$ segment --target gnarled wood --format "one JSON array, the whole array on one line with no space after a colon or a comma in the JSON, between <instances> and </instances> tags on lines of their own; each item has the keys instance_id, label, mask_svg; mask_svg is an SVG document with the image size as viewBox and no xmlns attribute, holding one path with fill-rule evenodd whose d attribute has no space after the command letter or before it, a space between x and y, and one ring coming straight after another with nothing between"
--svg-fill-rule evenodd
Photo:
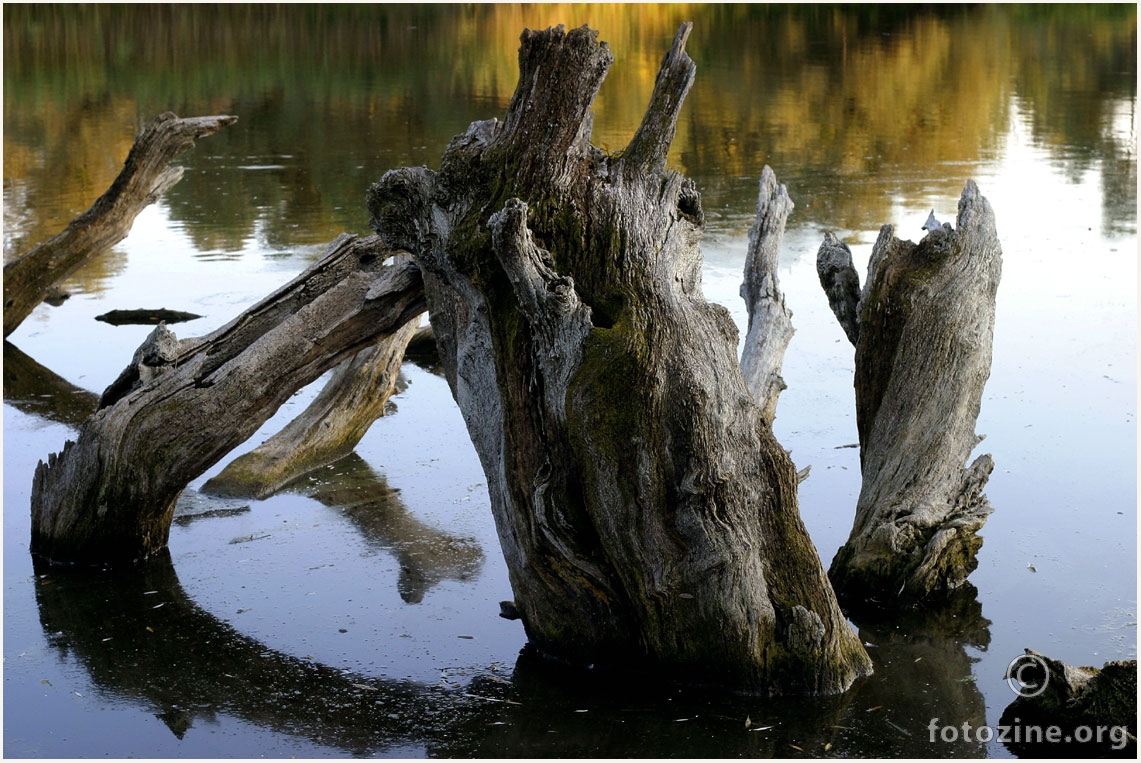
<instances>
[{"instance_id":1,"label":"gnarled wood","mask_svg":"<svg viewBox=\"0 0 1141 763\"><path fill-rule=\"evenodd\" d=\"M425 310L420 271L410 263L385 268L381 264L390 254L376 238L341 237L332 243L326 255L303 274L220 329L204 337L180 341L161 323L142 345L130 365L104 393L98 410L81 427L78 439L37 467L32 488L32 551L53 560L105 562L142 559L165 547L177 495L188 483L258 429L292 393L381 336L394 332Z\"/></svg>"},{"instance_id":2,"label":"gnarled wood","mask_svg":"<svg viewBox=\"0 0 1141 763\"><path fill-rule=\"evenodd\" d=\"M205 493L224 496L265 498L296 477L339 460L350 454L376 419L383 415L388 400L396 392L401 364L407 344L418 328L419 319L414 319L369 347L341 363L321 391L302 412L280 431L253 450L236 458L220 473L206 482L202 489Z\"/></svg>"},{"instance_id":3,"label":"gnarled wood","mask_svg":"<svg viewBox=\"0 0 1141 763\"><path fill-rule=\"evenodd\" d=\"M725 308L705 302L700 286L703 210L693 182L662 168L695 67L684 51L687 23L665 57L643 123L624 153L613 157L589 145L591 104L613 58L590 29L527 31L522 36L520 81L504 121L478 122L451 143L437 172L424 168L392 170L368 192L373 225L390 246L407 249L420 264L443 366L483 466L518 611L533 644L545 653L576 663L646 665L688 682L727 684L748 693L839 692L871 668L866 653L840 611L797 510L795 469L746 388L736 356L737 331Z\"/></svg>"},{"instance_id":4,"label":"gnarled wood","mask_svg":"<svg viewBox=\"0 0 1141 763\"><path fill-rule=\"evenodd\" d=\"M779 394L787 387L780 373L785 352L794 332L791 319L792 315L779 288L778 272L780 249L786 220L794 205L784 185L778 185L774 172L766 165L762 172L755 220L749 232L749 246L744 270L745 278L741 288L741 295L749 312L748 330L741 358L741 366L747 386L761 407L764 421L771 426L774 419Z\"/></svg>"},{"instance_id":5,"label":"gnarled wood","mask_svg":"<svg viewBox=\"0 0 1141 763\"><path fill-rule=\"evenodd\" d=\"M181 119L171 112L165 112L154 119L136 138L121 172L108 190L83 214L71 222L64 231L5 265L3 279L4 308L3 315L4 337L9 336L47 295L53 286L76 271L82 264L107 250L128 235L136 215L182 179L183 168L169 166L170 161L193 146L195 141L237 121L236 116L212 116Z\"/></svg>"},{"instance_id":6,"label":"gnarled wood","mask_svg":"<svg viewBox=\"0 0 1141 763\"><path fill-rule=\"evenodd\" d=\"M835 237L826 238L818 260L818 271L846 333L856 333L855 387L863 482L852 533L834 560L829 573L839 593L854 604L868 601L917 603L959 587L977 565L975 555L983 540L976 535L993 509L981 492L994 465L990 455L980 455L966 468L967 458L981 439L974 430L990 365L996 294L1001 270L1001 252L992 209L973 181L968 181L959 202L957 227L932 227L919 245L894 238L892 226L884 226L871 254L868 278L858 305L858 325L851 322L851 280L856 277L849 258L845 262Z\"/></svg>"}]
</instances>

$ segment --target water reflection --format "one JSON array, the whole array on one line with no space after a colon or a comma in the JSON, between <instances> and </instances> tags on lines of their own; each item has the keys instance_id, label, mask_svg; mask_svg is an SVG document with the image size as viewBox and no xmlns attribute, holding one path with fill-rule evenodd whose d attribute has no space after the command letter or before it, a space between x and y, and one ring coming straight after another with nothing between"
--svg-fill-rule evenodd
<instances>
[{"instance_id":1,"label":"water reflection","mask_svg":"<svg viewBox=\"0 0 1141 763\"><path fill-rule=\"evenodd\" d=\"M66 425L76 430L85 419L96 410L100 395L74 385L39 363L8 341L4 341L3 354L3 394L5 402L26 413Z\"/></svg>"},{"instance_id":2,"label":"water reflection","mask_svg":"<svg viewBox=\"0 0 1141 763\"><path fill-rule=\"evenodd\" d=\"M489 702L468 698L461 692L348 673L266 648L197 606L182 589L168 554L126 574L36 567L36 597L42 626L52 648L79 661L99 687L147 707L180 739L196 726L224 713L285 734L296 735L358 755L374 754L409 740L425 742L456 726L458 719L465 716L487 717Z\"/></svg>"},{"instance_id":3,"label":"water reflection","mask_svg":"<svg viewBox=\"0 0 1141 763\"><path fill-rule=\"evenodd\" d=\"M933 713L943 725L984 724L985 705L972 680L964 644L985 645L988 627L972 597L940 617L861 628L861 636L876 643L877 674L841 697L769 701L708 695L668 685L668 676L612 676L578 672L553 665L524 650L512 672L495 665L480 669L464 687L431 686L338 670L268 648L200 608L183 591L168 554L129 574L36 567L35 591L41 625L53 650L77 659L98 686L156 715L180 739L222 714L357 755L377 754L410 742L424 745L430 755L455 757L568 756L707 757L713 749L719 757L781 757L802 754L850 756L982 756L985 745L930 743L928 724Z\"/></svg>"},{"instance_id":4,"label":"water reflection","mask_svg":"<svg viewBox=\"0 0 1141 763\"><path fill-rule=\"evenodd\" d=\"M401 572L396 586L405 603L419 603L433 586L446 579L466 580L477 574L484 561L483 551L475 539L456 537L425 524L409 511L395 489L355 452L326 467L301 476L280 491L304 495L345 514L369 545L392 552L399 562Z\"/></svg>"},{"instance_id":5,"label":"water reflection","mask_svg":"<svg viewBox=\"0 0 1141 763\"><path fill-rule=\"evenodd\" d=\"M366 187L389 168L433 163L469 122L501 114L517 80L517 36L525 26L592 24L618 56L596 105L595 144L624 146L640 120L663 50L682 19L696 22L688 47L700 70L683 115L670 161L696 180L712 219L742 233L752 212L755 179L766 162L776 168L798 202L794 223L852 230L876 230L900 200L954 197L963 181L1003 152L1013 121L1026 122L1031 142L1045 149L1071 179L1094 168L1103 174L1102 201L1107 230L1135 230L1136 7L1132 6L936 6L924 12L893 6L663 6L357 6L352 8L164 6L4 6L4 189L7 254L47 237L83 209L113 179L139 125L157 112L240 114L242 121L187 156L188 175L165 201L198 250L218 257L256 240L266 249L280 249L325 241L341 230L363 230L368 222L361 199Z\"/></svg>"}]
</instances>

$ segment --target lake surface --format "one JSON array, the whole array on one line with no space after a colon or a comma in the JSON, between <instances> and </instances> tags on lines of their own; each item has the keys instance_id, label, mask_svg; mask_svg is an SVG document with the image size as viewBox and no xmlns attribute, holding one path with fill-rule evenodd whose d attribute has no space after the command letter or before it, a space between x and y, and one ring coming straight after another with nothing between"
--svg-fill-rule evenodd
<instances>
[{"instance_id":1,"label":"lake surface","mask_svg":"<svg viewBox=\"0 0 1141 763\"><path fill-rule=\"evenodd\" d=\"M894 6L224 6L4 6L4 249L10 257L47 238L88 207L116 176L137 131L158 113L239 115L240 120L183 155L184 179L138 218L130 237L65 283L72 297L58 307L41 305L10 338L4 361L4 754L9 757L510 756L1010 756L1003 744L932 741L928 725L995 724L1012 698L1003 670L1026 646L1077 666L1136 656L1137 502L1136 6L938 6L923 13ZM877 671L839 699L760 701L557 672L528 656L521 624L498 617L499 601L512 598L479 463L443 378L408 361L405 390L350 457L263 501L222 501L196 493L204 480L281 428L316 395L320 382L296 394L251 440L190 485L171 532L170 554L132 575L35 569L28 551L30 478L37 462L60 448L151 329L94 321L107 310L164 307L205 316L173 327L181 338L214 330L306 267L339 232L367 233L364 190L391 167L437 164L449 139L473 121L502 115L516 83L518 36L524 27L592 25L617 59L596 103L594 143L617 152L637 128L663 54L682 20L696 23L687 48L698 68L669 161L698 184L706 214L704 293L746 321L738 291L761 168L769 163L794 198L779 273L797 332L787 352L775 433L799 467L813 466L800 492L800 511L826 564L849 534L860 484L851 351L815 278L815 253L827 229L849 242L862 273L881 224L915 241L929 212L951 221L964 183L973 178L994 208L1003 251L992 368L977 428L997 465L985 492L994 506L969 595L932 617L856 623Z\"/></svg>"}]
</instances>

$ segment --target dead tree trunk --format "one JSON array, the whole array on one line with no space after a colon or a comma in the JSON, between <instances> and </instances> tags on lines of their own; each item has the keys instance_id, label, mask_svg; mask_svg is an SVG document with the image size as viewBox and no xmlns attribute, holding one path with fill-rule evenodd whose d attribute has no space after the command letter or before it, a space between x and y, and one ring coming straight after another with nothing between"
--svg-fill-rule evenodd
<instances>
[{"instance_id":1,"label":"dead tree trunk","mask_svg":"<svg viewBox=\"0 0 1141 763\"><path fill-rule=\"evenodd\" d=\"M305 410L280 431L253 450L235 459L218 475L206 482L202 489L205 493L223 496L265 498L298 476L336 461L350 454L376 419L383 415L388 400L395 392L406 345L418 328L419 320L411 320L373 346L342 362L322 390Z\"/></svg>"},{"instance_id":2,"label":"dead tree trunk","mask_svg":"<svg viewBox=\"0 0 1141 763\"><path fill-rule=\"evenodd\" d=\"M325 256L296 279L207 337L180 341L161 324L138 349L130 366L104 393L98 410L81 427L78 439L37 467L32 488L32 551L55 561L117 561L142 559L165 547L177 497L186 484L256 431L292 393L381 336L394 332L424 311L423 285L417 268L411 263L382 268L382 263L390 254L374 235L363 239L343 235L334 242Z\"/></svg>"},{"instance_id":3,"label":"dead tree trunk","mask_svg":"<svg viewBox=\"0 0 1141 763\"><path fill-rule=\"evenodd\" d=\"M477 122L451 143L437 172L424 168L392 170L368 192L374 227L390 246L408 249L420 265L443 366L484 468L519 613L531 641L546 654L582 664L649 665L687 682L727 684L749 693L840 692L871 668L867 655L841 613L797 509L795 469L747 390L736 356L737 331L726 309L706 302L700 289L703 210L694 184L664 167L682 101L693 80L695 66L683 50L691 25L685 24L663 61L649 109L625 152L613 157L589 145L592 103L613 59L590 29L524 31L520 53L521 76L504 121Z\"/></svg>"},{"instance_id":4,"label":"dead tree trunk","mask_svg":"<svg viewBox=\"0 0 1141 763\"><path fill-rule=\"evenodd\" d=\"M238 121L236 116L215 116L181 119L171 112L165 112L154 119L136 138L121 172L112 185L84 214L72 221L64 231L5 265L3 277L4 308L3 315L3 336L8 337L47 295L52 286L75 272L82 264L108 250L128 234L136 216L181 179L183 168L169 166L170 161L193 146L196 139L213 134L222 127Z\"/></svg>"},{"instance_id":5,"label":"dead tree trunk","mask_svg":"<svg viewBox=\"0 0 1141 763\"><path fill-rule=\"evenodd\" d=\"M927 235L918 245L894 238L892 226L884 226L872 251L867 282L861 295L848 248L829 233L818 255L818 274L838 318L855 345L855 390L863 482L851 535L834 560L829 575L845 600L914 604L960 587L977 565L976 554L983 541L976 534L993 510L981 492L994 465L990 455L981 455L964 469L972 450L981 440L974 430L990 365L996 294L1001 270L1001 253L993 212L973 181L968 181L959 202L957 229L929 221Z\"/></svg>"},{"instance_id":6,"label":"dead tree trunk","mask_svg":"<svg viewBox=\"0 0 1141 763\"><path fill-rule=\"evenodd\" d=\"M792 313L786 306L779 285L778 272L780 247L787 218L794 206L785 186L779 185L771 168L766 165L762 172L756 215L749 233L749 246L744 270L745 279L741 287L741 295L749 312L748 331L742 353L741 366L748 388L761 407L764 421L771 426L774 419L779 394L787 387L780 373L785 352L794 332L791 320Z\"/></svg>"}]
</instances>

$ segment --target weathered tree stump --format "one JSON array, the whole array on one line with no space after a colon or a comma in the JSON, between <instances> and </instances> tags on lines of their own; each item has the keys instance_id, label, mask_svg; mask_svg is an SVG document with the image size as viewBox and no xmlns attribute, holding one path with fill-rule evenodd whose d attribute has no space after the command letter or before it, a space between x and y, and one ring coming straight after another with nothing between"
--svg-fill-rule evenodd
<instances>
[{"instance_id":1,"label":"weathered tree stump","mask_svg":"<svg viewBox=\"0 0 1141 763\"><path fill-rule=\"evenodd\" d=\"M237 121L236 116L213 116L181 119L171 112L165 112L154 119L136 138L121 172L109 189L83 214L71 222L64 231L5 265L3 277L4 308L3 313L3 336L8 337L49 293L53 286L76 271L82 264L108 250L128 234L138 213L177 183L182 178L183 168L169 166L170 161L193 146L196 140Z\"/></svg>"},{"instance_id":2,"label":"weathered tree stump","mask_svg":"<svg viewBox=\"0 0 1141 763\"><path fill-rule=\"evenodd\" d=\"M161 323L139 348L131 364L103 394L98 410L81 426L78 439L37 467L32 488L32 551L50 560L110 562L142 559L165 547L177 497L186 484L255 432L293 392L382 336L396 331L423 312L425 306L420 272L411 262L385 268L381 265L390 254L375 236L364 238L342 236L332 243L326 255L301 275L223 327L205 337L180 341Z\"/></svg>"},{"instance_id":3,"label":"weathered tree stump","mask_svg":"<svg viewBox=\"0 0 1141 763\"><path fill-rule=\"evenodd\" d=\"M754 223L749 232L749 246L744 270L745 278L741 288L741 295L749 312L748 330L741 357L741 366L748 388L761 407L765 423L772 425L779 395L787 387L780 373L785 352L794 332L791 320L792 313L787 307L779 287L778 269L780 248L786 220L794 205L784 185L779 185L771 168L766 165L763 169Z\"/></svg>"},{"instance_id":4,"label":"weathered tree stump","mask_svg":"<svg viewBox=\"0 0 1141 763\"><path fill-rule=\"evenodd\" d=\"M863 480L852 533L831 564L830 577L845 603L916 604L956 589L977 566L976 554L983 541L976 534L993 510L982 491L994 466L990 455L980 455L967 468L966 461L981 438L974 433L983 389L990 372L995 299L1001 271L1001 251L991 207L973 181L968 181L959 202L957 229L932 223L920 244L895 239L893 226L884 226L872 251L867 282L861 294L848 248L829 233L818 255L818 272L832 307L855 348L855 393Z\"/></svg>"},{"instance_id":5,"label":"weathered tree stump","mask_svg":"<svg viewBox=\"0 0 1141 763\"><path fill-rule=\"evenodd\" d=\"M202 489L206 493L223 496L265 498L298 476L337 461L350 454L374 422L384 413L388 400L396 391L405 348L418 327L418 319L414 319L338 366L326 384L305 410L280 431L253 450L236 458L220 473L206 482Z\"/></svg>"},{"instance_id":6,"label":"weathered tree stump","mask_svg":"<svg viewBox=\"0 0 1141 763\"><path fill-rule=\"evenodd\" d=\"M863 648L841 613L797 509L795 469L746 387L736 355L737 331L726 309L706 302L700 289L703 210L693 182L663 168L682 101L693 80L695 66L683 50L691 25L685 24L664 58L648 111L626 150L616 157L590 146L591 106L613 57L589 28L523 32L519 82L504 121L476 122L449 145L438 170L402 169L390 172L368 192L374 227L391 247L407 249L421 266L441 361L487 475L492 505L519 612L532 644L548 655L580 664L647 665L683 681L724 685L759 694L841 692L871 667Z\"/></svg>"}]
</instances>

